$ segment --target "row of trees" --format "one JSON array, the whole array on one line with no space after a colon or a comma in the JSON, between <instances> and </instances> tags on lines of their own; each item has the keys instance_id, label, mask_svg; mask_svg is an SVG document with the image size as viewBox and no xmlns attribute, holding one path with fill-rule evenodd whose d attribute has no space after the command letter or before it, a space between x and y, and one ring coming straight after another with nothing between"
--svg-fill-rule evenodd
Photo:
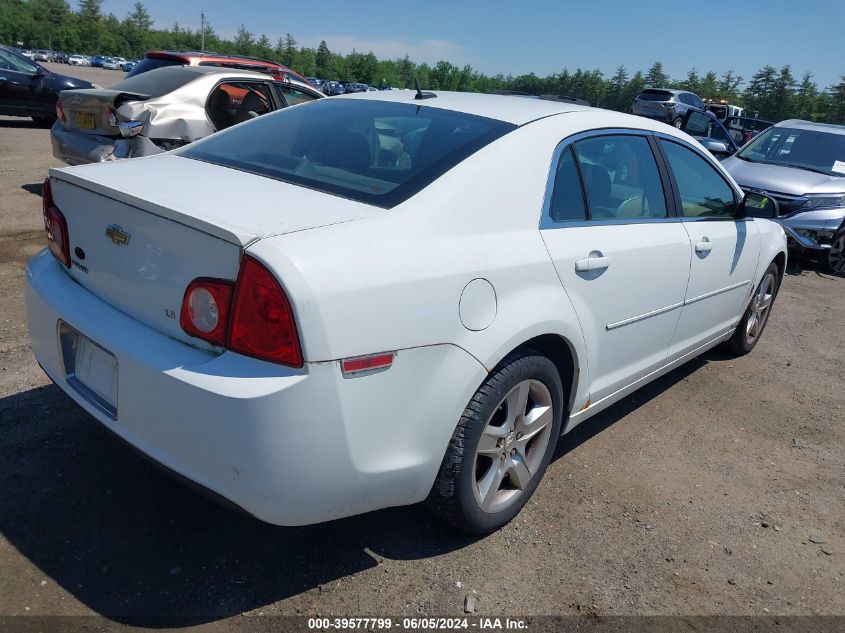
<instances>
[{"instance_id":1,"label":"row of trees","mask_svg":"<svg viewBox=\"0 0 845 633\"><path fill-rule=\"evenodd\" d=\"M692 68L682 80L671 80L657 61L646 73L639 71L631 73L623 64L609 77L599 70L568 70L542 77L532 73L520 76L486 75L466 65L461 67L444 60L434 64L416 63L407 57L393 60L380 60L372 53L353 52L345 55L332 52L324 40L316 49L299 45L290 33L273 43L265 34L257 35L242 25L232 39L221 38L207 22L204 37L205 49L222 53L250 55L278 61L306 76L362 82L378 86L413 87L416 79L425 88L433 89L489 92L499 89L515 90L533 94L560 94L584 99L597 106L627 111L636 95L645 87L671 87L690 90L706 98L725 99L767 119L778 120L792 117L845 124L845 76L834 86L818 87L809 71L796 79L788 65L779 69L766 65L746 82L730 69L720 75L711 71L702 74ZM142 3L136 2L133 9L122 19L102 11L103 0L80 0L74 11L65 0L0 0L0 42L75 53L117 55L135 59L151 49L200 50L203 33L174 24L169 28L154 28L154 21Z\"/></svg>"}]
</instances>

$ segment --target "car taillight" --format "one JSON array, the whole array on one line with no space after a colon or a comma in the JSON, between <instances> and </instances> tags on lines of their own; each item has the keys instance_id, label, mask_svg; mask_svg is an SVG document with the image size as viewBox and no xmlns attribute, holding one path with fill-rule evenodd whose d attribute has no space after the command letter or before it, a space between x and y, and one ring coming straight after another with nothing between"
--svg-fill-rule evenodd
<instances>
[{"instance_id":1,"label":"car taillight","mask_svg":"<svg viewBox=\"0 0 845 633\"><path fill-rule=\"evenodd\" d=\"M60 100L57 100L55 105L56 115L59 120L64 123L67 119Z\"/></svg>"},{"instance_id":2,"label":"car taillight","mask_svg":"<svg viewBox=\"0 0 845 633\"><path fill-rule=\"evenodd\" d=\"M275 278L261 263L249 256L243 256L236 284L223 280L202 278L192 281L186 290L181 309L180 324L186 333L238 353L268 361L301 368L303 361L292 308L283 289Z\"/></svg>"},{"instance_id":3,"label":"car taillight","mask_svg":"<svg viewBox=\"0 0 845 633\"><path fill-rule=\"evenodd\" d=\"M301 368L303 361L292 308L284 291L273 275L260 262L246 255L242 261L238 279L236 283L229 329L227 347L233 351L264 360Z\"/></svg>"},{"instance_id":4,"label":"car taillight","mask_svg":"<svg viewBox=\"0 0 845 633\"><path fill-rule=\"evenodd\" d=\"M42 201L44 224L49 249L56 258L67 267L71 266L67 223L63 214L53 203L50 179L46 178L43 184L42 193Z\"/></svg>"},{"instance_id":5,"label":"car taillight","mask_svg":"<svg viewBox=\"0 0 845 633\"><path fill-rule=\"evenodd\" d=\"M234 285L228 281L202 278L192 281L186 290L183 300L180 316L180 324L184 331L190 335L200 338L216 345L225 346L229 309Z\"/></svg>"}]
</instances>

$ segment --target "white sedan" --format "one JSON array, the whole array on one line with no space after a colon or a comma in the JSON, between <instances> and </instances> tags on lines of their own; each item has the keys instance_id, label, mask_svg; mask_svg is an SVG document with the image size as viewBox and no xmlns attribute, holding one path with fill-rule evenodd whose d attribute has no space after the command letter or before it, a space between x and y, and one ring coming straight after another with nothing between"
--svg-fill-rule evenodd
<instances>
[{"instance_id":1,"label":"white sedan","mask_svg":"<svg viewBox=\"0 0 845 633\"><path fill-rule=\"evenodd\" d=\"M784 231L770 220L777 202L741 191L717 161L687 135L657 121L565 103L488 95L394 91L343 96L264 116L170 153L137 160L51 170L43 194L49 248L31 260L26 272L29 326L34 354L51 379L103 425L167 468L234 503L261 520L284 525L307 524L423 500L455 526L478 533L496 529L516 515L533 493L548 466L558 437L653 379L722 342L739 355L750 351L760 339L786 267Z\"/></svg>"}]
</instances>

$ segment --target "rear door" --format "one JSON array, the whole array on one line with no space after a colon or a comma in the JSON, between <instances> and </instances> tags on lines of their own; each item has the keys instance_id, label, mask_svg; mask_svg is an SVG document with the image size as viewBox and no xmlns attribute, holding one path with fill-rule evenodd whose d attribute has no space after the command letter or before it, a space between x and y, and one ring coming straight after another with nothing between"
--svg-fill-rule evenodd
<instances>
[{"instance_id":1,"label":"rear door","mask_svg":"<svg viewBox=\"0 0 845 633\"><path fill-rule=\"evenodd\" d=\"M672 175L678 213L691 241L691 260L689 283L676 333L670 349L670 356L677 357L734 328L750 295L759 257L760 237L753 219L736 219L740 195L703 152L682 142L661 138L659 143Z\"/></svg>"},{"instance_id":2,"label":"rear door","mask_svg":"<svg viewBox=\"0 0 845 633\"><path fill-rule=\"evenodd\" d=\"M655 160L654 143L647 132L620 132L580 135L558 147L549 180L541 232L562 283L578 314L588 350L590 394L593 403L623 388L664 364L685 296L690 264L690 238L678 220L670 216L671 191L662 164Z\"/></svg>"}]
</instances>

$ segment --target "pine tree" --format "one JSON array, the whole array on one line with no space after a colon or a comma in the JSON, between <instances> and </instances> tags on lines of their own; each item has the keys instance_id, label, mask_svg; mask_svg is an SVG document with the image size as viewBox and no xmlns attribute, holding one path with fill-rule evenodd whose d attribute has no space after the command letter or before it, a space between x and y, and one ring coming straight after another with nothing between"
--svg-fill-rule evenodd
<instances>
[{"instance_id":1,"label":"pine tree","mask_svg":"<svg viewBox=\"0 0 845 633\"><path fill-rule=\"evenodd\" d=\"M329 78L331 69L330 68L332 55L324 39L319 44L316 55L316 71L319 77L324 78Z\"/></svg>"},{"instance_id":2,"label":"pine tree","mask_svg":"<svg viewBox=\"0 0 845 633\"><path fill-rule=\"evenodd\" d=\"M143 4L140 2L135 2L133 10L127 15L127 21L136 28L142 30L148 30L153 26L153 21Z\"/></svg>"},{"instance_id":3,"label":"pine tree","mask_svg":"<svg viewBox=\"0 0 845 633\"><path fill-rule=\"evenodd\" d=\"M656 61L649 70L645 78L645 84L649 87L656 88L665 87L669 82L669 77L664 73L661 61Z\"/></svg>"},{"instance_id":4,"label":"pine tree","mask_svg":"<svg viewBox=\"0 0 845 633\"><path fill-rule=\"evenodd\" d=\"M243 55L251 55L254 43L254 38L252 33L246 30L244 24L241 24L235 36L233 43L237 53Z\"/></svg>"}]
</instances>

